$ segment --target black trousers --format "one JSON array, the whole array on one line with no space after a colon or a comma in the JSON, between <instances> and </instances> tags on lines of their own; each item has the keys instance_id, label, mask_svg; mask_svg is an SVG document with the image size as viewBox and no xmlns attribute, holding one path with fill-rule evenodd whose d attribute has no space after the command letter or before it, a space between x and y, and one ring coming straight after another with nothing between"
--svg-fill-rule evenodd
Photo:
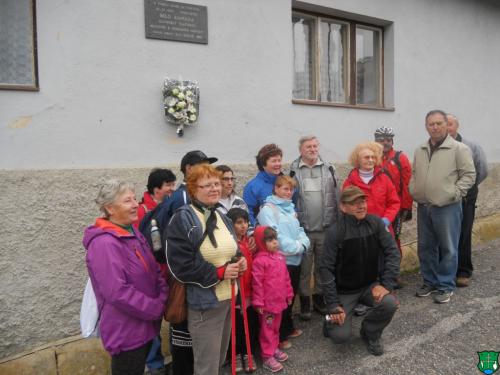
<instances>
[{"instance_id":1,"label":"black trousers","mask_svg":"<svg viewBox=\"0 0 500 375\"><path fill-rule=\"evenodd\" d=\"M293 302L297 293L300 280L300 276L301 266L287 265L287 267L291 282L294 295L293 297L292 304L287 307L287 309L282 312L282 318L280 328L280 342L286 340L289 335L295 330L292 313L293 307Z\"/></svg>"},{"instance_id":2,"label":"black trousers","mask_svg":"<svg viewBox=\"0 0 500 375\"><path fill-rule=\"evenodd\" d=\"M354 307L359 303L372 307L370 308L362 322L362 328L367 336L373 339L377 339L381 337L383 331L392 319L398 307L399 303L397 299L393 294L389 294L383 297L380 303L375 302L371 293L372 285L360 291L352 294L338 294L341 303L346 315L343 325L339 325L328 322L324 319L324 325L323 329L325 336L330 337L335 344L341 344L347 342L351 336L353 312Z\"/></svg>"},{"instance_id":3,"label":"black trousers","mask_svg":"<svg viewBox=\"0 0 500 375\"><path fill-rule=\"evenodd\" d=\"M467 195L462 202L463 220L462 218L461 232L459 242L457 277L471 277L473 269L472 260L472 230L475 217L476 202L478 194L478 188L475 184L469 191Z\"/></svg>"},{"instance_id":4,"label":"black trousers","mask_svg":"<svg viewBox=\"0 0 500 375\"><path fill-rule=\"evenodd\" d=\"M248 327L250 339L250 347L253 355L254 355L258 345L259 329L259 323L258 314L253 307L249 306L247 309ZM236 311L236 354L247 354L246 339L245 340L244 322L243 315L238 308ZM231 352L231 344L228 351Z\"/></svg>"},{"instance_id":5,"label":"black trousers","mask_svg":"<svg viewBox=\"0 0 500 375\"><path fill-rule=\"evenodd\" d=\"M142 375L144 372L146 359L152 344L152 340L139 348L128 351L125 351L111 357L111 365L112 375Z\"/></svg>"}]
</instances>

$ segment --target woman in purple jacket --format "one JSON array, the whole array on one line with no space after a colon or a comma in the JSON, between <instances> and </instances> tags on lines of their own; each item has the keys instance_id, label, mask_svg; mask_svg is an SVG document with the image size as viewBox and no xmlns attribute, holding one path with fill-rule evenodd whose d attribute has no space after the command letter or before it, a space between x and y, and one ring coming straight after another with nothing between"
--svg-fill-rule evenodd
<instances>
[{"instance_id":1,"label":"woman in purple jacket","mask_svg":"<svg viewBox=\"0 0 500 375\"><path fill-rule=\"evenodd\" d=\"M161 276L159 268L145 239L132 225L137 219L138 204L135 198L135 194L132 184L111 180L101 186L96 202L104 215L84 231L83 245L87 250L86 260L89 276L95 293L100 315L99 328L104 348L111 354L112 374L143 375L145 362L153 338L158 335L168 291L166 282Z\"/></svg>"}]
</instances>

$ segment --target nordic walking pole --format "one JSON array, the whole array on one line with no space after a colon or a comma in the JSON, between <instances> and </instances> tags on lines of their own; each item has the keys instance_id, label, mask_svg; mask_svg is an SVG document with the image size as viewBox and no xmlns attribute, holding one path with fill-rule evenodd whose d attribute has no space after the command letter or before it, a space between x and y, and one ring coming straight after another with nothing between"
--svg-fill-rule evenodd
<instances>
[{"instance_id":1,"label":"nordic walking pole","mask_svg":"<svg viewBox=\"0 0 500 375\"><path fill-rule=\"evenodd\" d=\"M250 372L253 372L253 358L251 350L250 341L250 337L248 325L247 308L246 304L246 300L244 288L240 282L239 278L238 277L237 281L240 294L243 313L244 328L246 345L248 361L248 367L250 370Z\"/></svg>"},{"instance_id":2,"label":"nordic walking pole","mask_svg":"<svg viewBox=\"0 0 500 375\"><path fill-rule=\"evenodd\" d=\"M236 340L235 319L235 310L236 306L235 302L235 281L231 279L231 361L232 375L236 375Z\"/></svg>"}]
</instances>

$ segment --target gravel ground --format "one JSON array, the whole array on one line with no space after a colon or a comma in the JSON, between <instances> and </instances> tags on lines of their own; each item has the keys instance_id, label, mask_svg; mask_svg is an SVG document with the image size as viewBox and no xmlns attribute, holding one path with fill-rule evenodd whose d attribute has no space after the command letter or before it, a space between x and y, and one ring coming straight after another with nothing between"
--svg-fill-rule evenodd
<instances>
[{"instance_id":1,"label":"gravel ground","mask_svg":"<svg viewBox=\"0 0 500 375\"><path fill-rule=\"evenodd\" d=\"M292 341L293 347L287 351L290 357L284 364L285 368L281 373L291 374L367 374L374 375L409 374L438 375L482 374L476 367L478 360L477 352L485 350L500 351L500 256L500 239L475 249L473 257L475 269L471 287L457 289L450 304L440 305L433 303L431 298L416 298L414 294L416 289L422 283L419 275L404 275L403 280L407 285L397 293L402 305L393 320L384 333L385 354L377 358L369 354L359 336L359 329L362 318L354 318L353 335L349 343L338 347L322 335L322 317L314 313L312 321L304 323L297 320L297 326L304 330L304 334ZM259 360L259 369L255 374L270 373L262 368Z\"/></svg>"}]
</instances>

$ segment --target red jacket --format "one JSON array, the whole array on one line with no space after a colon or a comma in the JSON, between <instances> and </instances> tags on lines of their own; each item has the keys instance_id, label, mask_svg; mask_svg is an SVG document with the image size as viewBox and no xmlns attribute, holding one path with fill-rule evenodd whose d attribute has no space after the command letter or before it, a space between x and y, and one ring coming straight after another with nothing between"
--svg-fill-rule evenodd
<instances>
[{"instance_id":1,"label":"red jacket","mask_svg":"<svg viewBox=\"0 0 500 375\"><path fill-rule=\"evenodd\" d=\"M156 202L148 192L144 192L143 198L141 202L139 203L138 212L138 219L137 221L133 223L134 227L138 229L139 225L141 221L147 213L151 211L157 206Z\"/></svg>"},{"instance_id":2,"label":"red jacket","mask_svg":"<svg viewBox=\"0 0 500 375\"><path fill-rule=\"evenodd\" d=\"M373 214L382 218L384 217L393 222L400 208L400 201L393 183L389 177L384 173L380 167L375 167L373 178L366 185L360 177L358 169L353 169L343 184L343 189L352 185L359 187L367 196L367 208L368 214Z\"/></svg>"},{"instance_id":3,"label":"red jacket","mask_svg":"<svg viewBox=\"0 0 500 375\"><path fill-rule=\"evenodd\" d=\"M407 156L403 152L399 152L399 160L401 171L399 169L397 163L393 160L395 160L396 151L392 150L383 156L382 167L389 173L401 202L401 209L410 210L412 209L413 201L408 189L412 171L410 162Z\"/></svg>"}]
</instances>

